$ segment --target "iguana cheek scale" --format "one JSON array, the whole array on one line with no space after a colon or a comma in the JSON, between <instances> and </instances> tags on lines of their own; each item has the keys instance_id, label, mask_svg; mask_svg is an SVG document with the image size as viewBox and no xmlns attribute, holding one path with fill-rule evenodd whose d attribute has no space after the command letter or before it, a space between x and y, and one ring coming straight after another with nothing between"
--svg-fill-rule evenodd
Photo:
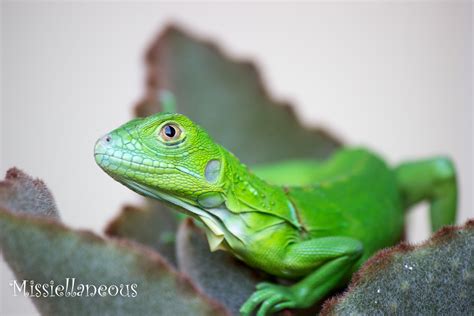
<instances>
[{"instance_id":1,"label":"iguana cheek scale","mask_svg":"<svg viewBox=\"0 0 474 316\"><path fill-rule=\"evenodd\" d=\"M302 308L310 306L324 298L329 292L346 284L354 271L376 251L395 244L402 238L405 210L414 204L424 200L430 201L430 216L433 231L455 221L457 193L454 167L449 159L441 157L404 163L392 169L375 154L363 148L347 148L339 151L326 161L290 161L261 167L250 170L233 155L217 143L199 126L181 114L158 113L149 117L130 121L98 140L95 149L95 158L100 167L116 180L142 195L160 200L203 223L211 250L224 249L249 265L283 278L295 279L296 283L290 286L267 283L258 284L256 291L241 308L242 315L250 315L255 311L261 316L287 308Z\"/></svg>"}]
</instances>

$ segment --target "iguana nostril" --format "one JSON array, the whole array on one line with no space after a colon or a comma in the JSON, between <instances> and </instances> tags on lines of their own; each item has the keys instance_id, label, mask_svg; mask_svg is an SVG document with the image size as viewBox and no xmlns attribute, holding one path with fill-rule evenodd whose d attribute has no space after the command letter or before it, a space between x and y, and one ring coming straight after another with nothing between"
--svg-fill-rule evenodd
<instances>
[{"instance_id":1,"label":"iguana nostril","mask_svg":"<svg viewBox=\"0 0 474 316\"><path fill-rule=\"evenodd\" d=\"M95 149L94 150L95 154L102 154L113 144L113 140L111 136L107 134L98 139L95 145Z\"/></svg>"}]
</instances>

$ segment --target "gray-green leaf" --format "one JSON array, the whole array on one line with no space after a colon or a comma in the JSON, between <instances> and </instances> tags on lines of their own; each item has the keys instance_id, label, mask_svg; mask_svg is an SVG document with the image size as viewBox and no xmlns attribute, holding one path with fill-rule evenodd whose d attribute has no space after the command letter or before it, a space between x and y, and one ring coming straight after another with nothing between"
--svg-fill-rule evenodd
<instances>
[{"instance_id":1,"label":"gray-green leaf","mask_svg":"<svg viewBox=\"0 0 474 316\"><path fill-rule=\"evenodd\" d=\"M325 304L322 314L327 315L470 315L474 310L474 221L470 221L463 227L446 227L437 232L430 240L419 246L410 246L403 243L395 247L380 251L368 261L364 265L354 277L346 293L339 297L331 299Z\"/></svg>"},{"instance_id":2,"label":"gray-green leaf","mask_svg":"<svg viewBox=\"0 0 474 316\"><path fill-rule=\"evenodd\" d=\"M17 168L12 168L7 171L5 180L0 183L0 206L15 212L28 214L36 216L42 216L55 219L59 219L59 215L52 195L43 182L38 179L33 179Z\"/></svg>"},{"instance_id":3,"label":"gray-green leaf","mask_svg":"<svg viewBox=\"0 0 474 316\"><path fill-rule=\"evenodd\" d=\"M126 238L154 248L157 251L171 263L176 267L176 257L175 244L177 225L176 211L171 210L163 206L156 201L148 200L150 202L141 207L129 206L124 207L119 215L110 223L106 229L107 236Z\"/></svg>"},{"instance_id":4,"label":"gray-green leaf","mask_svg":"<svg viewBox=\"0 0 474 316\"><path fill-rule=\"evenodd\" d=\"M296 158L323 158L328 156L340 143L326 132L315 128L310 129L302 126L295 117L292 107L288 104L274 100L267 91L254 64L250 62L234 60L228 57L213 43L202 41L187 34L174 26L169 26L152 45L147 54L147 93L136 109L137 116L145 116L160 111L159 94L162 90L172 91L176 99L178 112L186 115L204 127L215 140L231 151L245 163L252 165Z\"/></svg>"}]
</instances>

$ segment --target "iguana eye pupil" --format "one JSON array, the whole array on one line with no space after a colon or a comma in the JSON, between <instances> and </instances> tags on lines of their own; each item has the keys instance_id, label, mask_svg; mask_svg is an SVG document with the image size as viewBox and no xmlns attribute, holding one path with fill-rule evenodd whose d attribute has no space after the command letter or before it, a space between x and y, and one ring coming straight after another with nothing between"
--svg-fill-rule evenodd
<instances>
[{"instance_id":1,"label":"iguana eye pupil","mask_svg":"<svg viewBox=\"0 0 474 316\"><path fill-rule=\"evenodd\" d=\"M170 125L166 125L164 128L164 134L169 137L172 138L174 135L175 137L176 131L174 127Z\"/></svg>"},{"instance_id":2,"label":"iguana eye pupil","mask_svg":"<svg viewBox=\"0 0 474 316\"><path fill-rule=\"evenodd\" d=\"M175 124L166 124L161 128L160 133L160 137L162 140L166 142L178 140L180 137L182 132L180 128L180 127Z\"/></svg>"}]
</instances>

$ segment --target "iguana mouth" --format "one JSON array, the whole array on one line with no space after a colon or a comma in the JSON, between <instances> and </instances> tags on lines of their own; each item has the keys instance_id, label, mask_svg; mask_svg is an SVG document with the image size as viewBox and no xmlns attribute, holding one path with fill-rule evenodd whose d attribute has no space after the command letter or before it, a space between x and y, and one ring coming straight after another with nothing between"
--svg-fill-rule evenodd
<instances>
[{"instance_id":1,"label":"iguana mouth","mask_svg":"<svg viewBox=\"0 0 474 316\"><path fill-rule=\"evenodd\" d=\"M97 163L102 169L107 172L111 171L115 173L116 172L123 168L129 170L133 170L133 172L139 174L146 175L155 174L176 173L180 169L172 165L155 161L151 162L150 164L146 164L137 160L129 159L124 159L122 155L122 157L105 153L95 153L94 156Z\"/></svg>"},{"instance_id":2,"label":"iguana mouth","mask_svg":"<svg viewBox=\"0 0 474 316\"><path fill-rule=\"evenodd\" d=\"M199 179L203 177L184 167L149 158L142 158L141 153L133 153L120 147L115 147L104 144L104 137L97 141L94 152L94 156L97 164L108 173L109 170L114 172L114 173L122 168L127 169L131 169L138 173L144 175L164 173L172 173L181 172Z\"/></svg>"},{"instance_id":3,"label":"iguana mouth","mask_svg":"<svg viewBox=\"0 0 474 316\"><path fill-rule=\"evenodd\" d=\"M110 143L110 136L106 135L97 141L94 150L94 156L97 163L100 167L106 171L110 170L115 173L121 169L133 170L133 172L139 172L145 174L155 173L159 172L164 173L177 170L175 165L164 162L148 158L149 157L143 158L143 155L139 152L128 150L122 146L117 146Z\"/></svg>"}]
</instances>

